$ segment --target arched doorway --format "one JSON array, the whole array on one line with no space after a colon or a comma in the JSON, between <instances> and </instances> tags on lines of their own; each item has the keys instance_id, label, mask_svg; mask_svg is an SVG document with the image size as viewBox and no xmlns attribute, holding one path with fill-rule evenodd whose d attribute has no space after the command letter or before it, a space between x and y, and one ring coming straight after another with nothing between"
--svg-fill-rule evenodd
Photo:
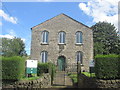
<instances>
[{"instance_id":1,"label":"arched doorway","mask_svg":"<svg viewBox=\"0 0 120 90\"><path fill-rule=\"evenodd\" d=\"M57 63L58 61L58 70L61 71L65 71L65 66L66 62L65 61L65 57L63 56L59 56L58 59Z\"/></svg>"}]
</instances>

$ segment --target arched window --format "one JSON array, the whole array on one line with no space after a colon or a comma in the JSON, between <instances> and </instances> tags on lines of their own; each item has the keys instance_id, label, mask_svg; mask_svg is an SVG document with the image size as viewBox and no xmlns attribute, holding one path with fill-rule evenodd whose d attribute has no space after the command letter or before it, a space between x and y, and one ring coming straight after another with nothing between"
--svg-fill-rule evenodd
<instances>
[{"instance_id":1,"label":"arched window","mask_svg":"<svg viewBox=\"0 0 120 90\"><path fill-rule=\"evenodd\" d=\"M47 44L48 42L48 36L49 32L47 31L43 31L42 34L42 42L43 44Z\"/></svg>"},{"instance_id":2,"label":"arched window","mask_svg":"<svg viewBox=\"0 0 120 90\"><path fill-rule=\"evenodd\" d=\"M48 53L46 51L42 51L41 54L41 61L42 63L46 63L48 58Z\"/></svg>"},{"instance_id":3,"label":"arched window","mask_svg":"<svg viewBox=\"0 0 120 90\"><path fill-rule=\"evenodd\" d=\"M59 32L59 44L65 44L65 32Z\"/></svg>"},{"instance_id":4,"label":"arched window","mask_svg":"<svg viewBox=\"0 0 120 90\"><path fill-rule=\"evenodd\" d=\"M76 61L80 61L81 64L83 64L83 53L80 51L79 50L76 54Z\"/></svg>"},{"instance_id":5,"label":"arched window","mask_svg":"<svg viewBox=\"0 0 120 90\"><path fill-rule=\"evenodd\" d=\"M82 32L78 31L77 33L76 31L76 44L80 44L83 43L82 36Z\"/></svg>"}]
</instances>

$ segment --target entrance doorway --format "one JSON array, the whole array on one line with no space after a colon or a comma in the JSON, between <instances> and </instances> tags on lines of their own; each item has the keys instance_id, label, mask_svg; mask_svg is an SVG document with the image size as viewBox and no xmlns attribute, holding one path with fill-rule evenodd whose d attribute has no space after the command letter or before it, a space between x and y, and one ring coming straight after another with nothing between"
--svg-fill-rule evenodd
<instances>
[{"instance_id":1,"label":"entrance doorway","mask_svg":"<svg viewBox=\"0 0 120 90\"><path fill-rule=\"evenodd\" d=\"M65 57L63 56L59 56L58 59L58 70L61 71L65 71L65 65L66 61L65 63Z\"/></svg>"}]
</instances>

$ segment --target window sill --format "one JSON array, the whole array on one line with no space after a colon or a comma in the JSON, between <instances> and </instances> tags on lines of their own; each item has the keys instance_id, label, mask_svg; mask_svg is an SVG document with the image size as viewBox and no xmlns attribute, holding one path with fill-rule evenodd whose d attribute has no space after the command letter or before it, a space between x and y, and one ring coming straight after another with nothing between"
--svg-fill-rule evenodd
<instances>
[{"instance_id":1,"label":"window sill","mask_svg":"<svg viewBox=\"0 0 120 90\"><path fill-rule=\"evenodd\" d=\"M58 45L67 45L64 43L58 43Z\"/></svg>"},{"instance_id":2,"label":"window sill","mask_svg":"<svg viewBox=\"0 0 120 90\"><path fill-rule=\"evenodd\" d=\"M41 43L41 45L49 45L49 43Z\"/></svg>"},{"instance_id":3,"label":"window sill","mask_svg":"<svg viewBox=\"0 0 120 90\"><path fill-rule=\"evenodd\" d=\"M78 60L77 65L79 62L80 66L84 66L85 65L81 64Z\"/></svg>"},{"instance_id":4,"label":"window sill","mask_svg":"<svg viewBox=\"0 0 120 90\"><path fill-rule=\"evenodd\" d=\"M82 63L81 66L84 66Z\"/></svg>"},{"instance_id":5,"label":"window sill","mask_svg":"<svg viewBox=\"0 0 120 90\"><path fill-rule=\"evenodd\" d=\"M84 44L82 43L77 43L74 45L78 45L79 46Z\"/></svg>"}]
</instances>

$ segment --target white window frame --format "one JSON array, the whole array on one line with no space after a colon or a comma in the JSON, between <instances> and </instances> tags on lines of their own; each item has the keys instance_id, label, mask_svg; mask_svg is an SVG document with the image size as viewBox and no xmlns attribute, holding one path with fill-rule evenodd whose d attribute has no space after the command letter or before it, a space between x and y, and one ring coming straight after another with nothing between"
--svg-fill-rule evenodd
<instances>
[{"instance_id":1,"label":"white window frame","mask_svg":"<svg viewBox=\"0 0 120 90\"><path fill-rule=\"evenodd\" d=\"M76 34L76 44L83 44L83 33L81 31L77 31Z\"/></svg>"},{"instance_id":2,"label":"white window frame","mask_svg":"<svg viewBox=\"0 0 120 90\"><path fill-rule=\"evenodd\" d=\"M77 51L79 52L76 52L76 59L77 63L79 60L82 66L83 64L83 53L81 51Z\"/></svg>"},{"instance_id":3,"label":"white window frame","mask_svg":"<svg viewBox=\"0 0 120 90\"><path fill-rule=\"evenodd\" d=\"M42 34L42 44L48 44L49 34L49 32L47 31L43 31ZM48 36L47 37L47 35L48 35Z\"/></svg>"},{"instance_id":4,"label":"white window frame","mask_svg":"<svg viewBox=\"0 0 120 90\"><path fill-rule=\"evenodd\" d=\"M46 63L48 60L47 61L48 57L48 52L46 51L42 51L41 54L41 61L42 63Z\"/></svg>"},{"instance_id":5,"label":"white window frame","mask_svg":"<svg viewBox=\"0 0 120 90\"><path fill-rule=\"evenodd\" d=\"M58 40L59 44L65 44L66 35L65 32L61 31L60 33L59 31L59 39Z\"/></svg>"}]
</instances>

